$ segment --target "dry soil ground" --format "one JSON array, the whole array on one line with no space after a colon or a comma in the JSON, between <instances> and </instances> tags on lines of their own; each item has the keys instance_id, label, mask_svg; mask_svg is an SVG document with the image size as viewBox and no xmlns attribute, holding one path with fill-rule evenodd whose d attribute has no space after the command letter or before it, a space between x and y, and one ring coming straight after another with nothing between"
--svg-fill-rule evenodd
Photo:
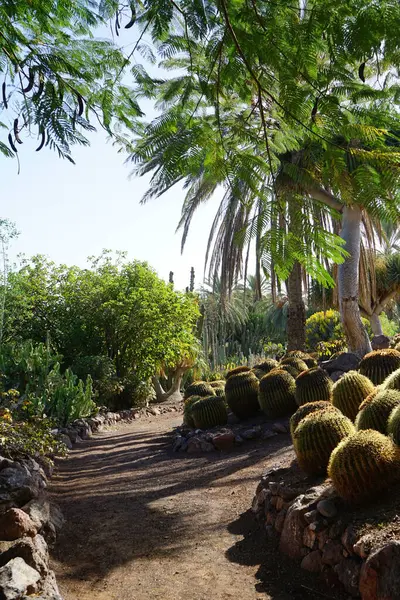
<instances>
[{"instance_id":1,"label":"dry soil ground","mask_svg":"<svg viewBox=\"0 0 400 600\"><path fill-rule=\"evenodd\" d=\"M266 541L264 533L249 510L256 486L263 471L273 465L287 465L293 457L289 436L281 435L243 447L229 454L214 453L203 455L174 454L171 450L171 428L181 422L181 416L168 414L151 419L145 419L104 432L76 447L67 460L60 462L52 484L52 495L63 511L66 521L53 554L53 565L64 600L268 600L313 600L339 597L322 586L314 576L309 577L276 552L275 543Z\"/></svg>"}]
</instances>

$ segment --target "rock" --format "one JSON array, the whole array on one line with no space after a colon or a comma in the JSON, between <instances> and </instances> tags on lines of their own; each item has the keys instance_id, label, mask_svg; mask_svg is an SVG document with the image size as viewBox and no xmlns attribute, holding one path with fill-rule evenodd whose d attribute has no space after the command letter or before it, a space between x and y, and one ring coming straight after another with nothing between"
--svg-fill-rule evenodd
<instances>
[{"instance_id":1,"label":"rock","mask_svg":"<svg viewBox=\"0 0 400 600\"><path fill-rule=\"evenodd\" d=\"M279 533L281 533L283 529L286 516L286 510L281 510L277 515L276 517L274 526L276 531Z\"/></svg>"},{"instance_id":2,"label":"rock","mask_svg":"<svg viewBox=\"0 0 400 600\"><path fill-rule=\"evenodd\" d=\"M324 547L327 542L328 542L329 538L329 533L327 529L325 529L317 534L317 538L318 548L322 551Z\"/></svg>"},{"instance_id":3,"label":"rock","mask_svg":"<svg viewBox=\"0 0 400 600\"><path fill-rule=\"evenodd\" d=\"M159 416L161 413L159 409L155 407L152 407L148 409L148 411L151 415L155 416Z\"/></svg>"},{"instance_id":4,"label":"rock","mask_svg":"<svg viewBox=\"0 0 400 600\"><path fill-rule=\"evenodd\" d=\"M321 362L321 367L326 370L329 374L338 371L346 372L357 369L360 361L359 357L354 353L348 352L344 352L336 358Z\"/></svg>"},{"instance_id":5,"label":"rock","mask_svg":"<svg viewBox=\"0 0 400 600\"><path fill-rule=\"evenodd\" d=\"M264 429L261 434L261 439L266 440L276 436L278 434L270 429Z\"/></svg>"},{"instance_id":6,"label":"rock","mask_svg":"<svg viewBox=\"0 0 400 600\"><path fill-rule=\"evenodd\" d=\"M217 434L213 437L213 443L215 447L219 450L224 451L228 451L232 449L234 445L235 437L234 433L232 431L228 431L223 433Z\"/></svg>"},{"instance_id":7,"label":"rock","mask_svg":"<svg viewBox=\"0 0 400 600\"><path fill-rule=\"evenodd\" d=\"M279 491L279 495L282 497L285 502L289 502L293 500L299 495L299 491L295 489L281 485Z\"/></svg>"},{"instance_id":8,"label":"rock","mask_svg":"<svg viewBox=\"0 0 400 600\"><path fill-rule=\"evenodd\" d=\"M322 563L333 566L340 563L343 558L343 548L341 542L330 540L326 542L323 548L322 555Z\"/></svg>"},{"instance_id":9,"label":"rock","mask_svg":"<svg viewBox=\"0 0 400 600\"><path fill-rule=\"evenodd\" d=\"M57 436L56 436L59 441L65 444L65 445L68 449L72 449L73 447L73 445L69 435L62 433L58 433Z\"/></svg>"},{"instance_id":10,"label":"rock","mask_svg":"<svg viewBox=\"0 0 400 600\"><path fill-rule=\"evenodd\" d=\"M181 448L184 442L186 442L186 439L182 436L181 435L177 435L175 438L173 448L173 452L178 452Z\"/></svg>"},{"instance_id":11,"label":"rock","mask_svg":"<svg viewBox=\"0 0 400 600\"><path fill-rule=\"evenodd\" d=\"M235 445L242 445L244 443L244 439L239 435L236 435L234 441Z\"/></svg>"},{"instance_id":12,"label":"rock","mask_svg":"<svg viewBox=\"0 0 400 600\"><path fill-rule=\"evenodd\" d=\"M381 334L383 335L374 336L371 341L371 345L373 350L387 349L390 345L390 339L388 336Z\"/></svg>"},{"instance_id":13,"label":"rock","mask_svg":"<svg viewBox=\"0 0 400 600\"><path fill-rule=\"evenodd\" d=\"M259 438L261 435L261 428L258 426L249 429L242 432L241 431L241 435L245 440L249 440Z\"/></svg>"},{"instance_id":14,"label":"rock","mask_svg":"<svg viewBox=\"0 0 400 600\"><path fill-rule=\"evenodd\" d=\"M306 522L304 518L305 513L310 512L310 504L309 495L302 494L296 498L292 505L288 509L279 545L280 551L295 559L301 558L301 550L303 546L303 532L306 525Z\"/></svg>"},{"instance_id":15,"label":"rock","mask_svg":"<svg viewBox=\"0 0 400 600\"><path fill-rule=\"evenodd\" d=\"M68 428L66 435L70 438L70 440L74 445L74 443L78 443L82 441L82 439L76 429L71 427L72 428Z\"/></svg>"},{"instance_id":16,"label":"rock","mask_svg":"<svg viewBox=\"0 0 400 600\"><path fill-rule=\"evenodd\" d=\"M274 539L275 537L275 530L273 525L267 524L265 527L265 531L268 539Z\"/></svg>"},{"instance_id":17,"label":"rock","mask_svg":"<svg viewBox=\"0 0 400 600\"><path fill-rule=\"evenodd\" d=\"M4 504L8 508L14 506L22 506L38 495L41 487L44 487L45 482L40 480L39 476L35 477L22 465L16 463L18 467L9 467L0 471L0 503Z\"/></svg>"},{"instance_id":18,"label":"rock","mask_svg":"<svg viewBox=\"0 0 400 600\"><path fill-rule=\"evenodd\" d=\"M59 507L54 504L50 504L46 497L41 496L33 500L23 507L24 512L28 514L33 522L37 530L45 538L46 542L50 545L54 544L56 540L56 533L60 530L64 523L64 517Z\"/></svg>"},{"instance_id":19,"label":"rock","mask_svg":"<svg viewBox=\"0 0 400 600\"><path fill-rule=\"evenodd\" d=\"M272 495L277 496L280 489L280 484L277 482L272 481L268 483L268 487Z\"/></svg>"},{"instance_id":20,"label":"rock","mask_svg":"<svg viewBox=\"0 0 400 600\"><path fill-rule=\"evenodd\" d=\"M27 514L22 510L18 508L12 508L0 516L0 539L8 541L17 539L24 536L34 537L37 533L37 529L28 514Z\"/></svg>"},{"instance_id":21,"label":"rock","mask_svg":"<svg viewBox=\"0 0 400 600\"><path fill-rule=\"evenodd\" d=\"M331 373L330 376L331 380L334 382L338 381L344 374L344 371L342 371L338 370Z\"/></svg>"},{"instance_id":22,"label":"rock","mask_svg":"<svg viewBox=\"0 0 400 600\"><path fill-rule=\"evenodd\" d=\"M351 525L346 528L341 537L341 541L344 547L349 554L353 554L353 547L357 540L357 534L353 526L352 527Z\"/></svg>"},{"instance_id":23,"label":"rock","mask_svg":"<svg viewBox=\"0 0 400 600\"><path fill-rule=\"evenodd\" d=\"M49 568L49 558L47 545L43 537L39 534L32 538L25 537L13 542L0 542L0 568L6 564L11 560L17 557L21 557L28 565L37 571L43 576L47 575Z\"/></svg>"},{"instance_id":24,"label":"rock","mask_svg":"<svg viewBox=\"0 0 400 600\"><path fill-rule=\"evenodd\" d=\"M307 547L308 548L313 549L315 545L316 539L316 533L310 527L306 527L303 532L303 545Z\"/></svg>"},{"instance_id":25,"label":"rock","mask_svg":"<svg viewBox=\"0 0 400 600\"><path fill-rule=\"evenodd\" d=\"M369 534L371 535L366 535L359 539L353 546L353 552L358 556L363 559L365 559L369 556L373 542L373 535Z\"/></svg>"},{"instance_id":26,"label":"rock","mask_svg":"<svg viewBox=\"0 0 400 600\"><path fill-rule=\"evenodd\" d=\"M337 508L334 500L330 498L331 499L325 499L318 502L317 507L318 512L323 516L327 518L334 518L337 514Z\"/></svg>"},{"instance_id":27,"label":"rock","mask_svg":"<svg viewBox=\"0 0 400 600\"><path fill-rule=\"evenodd\" d=\"M384 546L373 552L362 566L359 587L362 600L398 600L400 587L400 541L391 541Z\"/></svg>"},{"instance_id":28,"label":"rock","mask_svg":"<svg viewBox=\"0 0 400 600\"><path fill-rule=\"evenodd\" d=\"M286 426L284 424L277 422L272 425L272 431L278 433L284 434L288 431Z\"/></svg>"},{"instance_id":29,"label":"rock","mask_svg":"<svg viewBox=\"0 0 400 600\"><path fill-rule=\"evenodd\" d=\"M205 440L201 440L200 444L200 448L202 452L214 452L215 450L215 448L213 444Z\"/></svg>"},{"instance_id":30,"label":"rock","mask_svg":"<svg viewBox=\"0 0 400 600\"><path fill-rule=\"evenodd\" d=\"M284 508L287 508L287 504L283 499L283 498L279 496L277 497L276 508L279 512L280 511Z\"/></svg>"},{"instance_id":31,"label":"rock","mask_svg":"<svg viewBox=\"0 0 400 600\"><path fill-rule=\"evenodd\" d=\"M196 436L190 438L187 442L187 452L189 453L193 453L200 452L201 450L201 440Z\"/></svg>"},{"instance_id":32,"label":"rock","mask_svg":"<svg viewBox=\"0 0 400 600\"><path fill-rule=\"evenodd\" d=\"M313 510L309 512L304 514L304 518L306 522L306 523L310 524L314 522L315 522L318 517L318 512L317 510Z\"/></svg>"},{"instance_id":33,"label":"rock","mask_svg":"<svg viewBox=\"0 0 400 600\"><path fill-rule=\"evenodd\" d=\"M346 558L333 568L338 577L340 582L342 583L347 593L354 597L359 597L359 583L361 567L361 563L357 559L353 558Z\"/></svg>"},{"instance_id":34,"label":"rock","mask_svg":"<svg viewBox=\"0 0 400 600\"><path fill-rule=\"evenodd\" d=\"M240 419L237 416L230 412L228 415L228 425L235 425L240 423Z\"/></svg>"},{"instance_id":35,"label":"rock","mask_svg":"<svg viewBox=\"0 0 400 600\"><path fill-rule=\"evenodd\" d=\"M301 562L301 568L310 572L317 573L321 572L322 568L321 556L321 552L318 550L314 550L305 556Z\"/></svg>"},{"instance_id":36,"label":"rock","mask_svg":"<svg viewBox=\"0 0 400 600\"><path fill-rule=\"evenodd\" d=\"M40 584L41 590L40 595L34 595L34 600L63 600L60 594L57 584L55 576L53 571L49 571L48 575L46 577ZM27 597L25 596L20 600L33 600L32 596Z\"/></svg>"},{"instance_id":37,"label":"rock","mask_svg":"<svg viewBox=\"0 0 400 600\"><path fill-rule=\"evenodd\" d=\"M40 579L39 573L28 565L25 562L21 557L16 557L0 568L0 600L18 600L24 593L33 593L36 589L36 585Z\"/></svg>"}]
</instances>

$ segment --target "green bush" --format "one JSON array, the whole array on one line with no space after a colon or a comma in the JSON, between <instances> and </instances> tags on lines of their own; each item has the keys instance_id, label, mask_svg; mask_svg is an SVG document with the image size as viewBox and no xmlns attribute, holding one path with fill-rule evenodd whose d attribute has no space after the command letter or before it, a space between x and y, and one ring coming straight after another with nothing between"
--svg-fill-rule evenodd
<instances>
[{"instance_id":1,"label":"green bush","mask_svg":"<svg viewBox=\"0 0 400 600\"><path fill-rule=\"evenodd\" d=\"M85 383L81 380L68 369L61 375L59 367L54 368L49 377L49 392L44 405L44 409L46 416L55 419L59 425L64 426L76 419L89 416L96 411L96 406L92 399L93 395L92 388L92 380L89 375Z\"/></svg>"},{"instance_id":2,"label":"green bush","mask_svg":"<svg viewBox=\"0 0 400 600\"><path fill-rule=\"evenodd\" d=\"M328 468L328 473L338 494L348 502L357 503L369 499L399 478L399 451L390 438L374 430L361 430L343 440L332 453Z\"/></svg>"},{"instance_id":3,"label":"green bush","mask_svg":"<svg viewBox=\"0 0 400 600\"><path fill-rule=\"evenodd\" d=\"M56 456L65 456L67 452L66 446L52 435L51 430L55 424L46 419L37 419L30 422L8 422L0 421L0 454L11 459L19 459L29 457L50 461Z\"/></svg>"},{"instance_id":4,"label":"green bush","mask_svg":"<svg viewBox=\"0 0 400 600\"><path fill-rule=\"evenodd\" d=\"M386 435L387 432L388 419L393 409L400 404L400 391L396 390L380 390L379 388L367 397L361 405L355 422L357 430L361 430L374 429Z\"/></svg>"},{"instance_id":5,"label":"green bush","mask_svg":"<svg viewBox=\"0 0 400 600\"><path fill-rule=\"evenodd\" d=\"M299 407L300 406L309 402L313 402L321 400L331 401L333 383L325 371L319 367L315 367L299 374L296 380L296 401Z\"/></svg>"},{"instance_id":6,"label":"green bush","mask_svg":"<svg viewBox=\"0 0 400 600\"><path fill-rule=\"evenodd\" d=\"M255 415L259 411L260 407L258 401L258 397L259 381L252 371L244 371L232 375L227 379L225 389L225 395L227 403L232 412L240 419L245 419Z\"/></svg>"},{"instance_id":7,"label":"green bush","mask_svg":"<svg viewBox=\"0 0 400 600\"><path fill-rule=\"evenodd\" d=\"M293 436L294 449L297 457L300 468L309 474L315 475L326 472L331 453L342 439L355 432L354 426L350 420L342 414L328 409L315 411L309 414L302 419L295 430Z\"/></svg>"},{"instance_id":8,"label":"green bush","mask_svg":"<svg viewBox=\"0 0 400 600\"><path fill-rule=\"evenodd\" d=\"M365 376L355 371L351 371L346 373L334 384L332 392L333 394L332 401L333 405L339 409L344 415L348 417L354 422L356 418L360 406L367 396L373 392L375 388L372 382Z\"/></svg>"},{"instance_id":9,"label":"green bush","mask_svg":"<svg viewBox=\"0 0 400 600\"><path fill-rule=\"evenodd\" d=\"M209 429L217 426L226 424L228 416L224 399L216 396L209 396L211 397L201 398L191 406L191 414L195 427L201 429Z\"/></svg>"},{"instance_id":10,"label":"green bush","mask_svg":"<svg viewBox=\"0 0 400 600\"><path fill-rule=\"evenodd\" d=\"M258 398L260 406L264 413L270 418L280 417L292 414L296 410L295 391L295 382L293 377L288 373L281 369L274 369L260 380Z\"/></svg>"},{"instance_id":11,"label":"green bush","mask_svg":"<svg viewBox=\"0 0 400 600\"><path fill-rule=\"evenodd\" d=\"M394 349L384 349L370 352L364 356L359 365L359 369L360 373L368 377L375 385L379 385L393 372L400 368L400 352Z\"/></svg>"},{"instance_id":12,"label":"green bush","mask_svg":"<svg viewBox=\"0 0 400 600\"><path fill-rule=\"evenodd\" d=\"M315 313L306 320L306 344L308 349L314 350L319 342L329 342L335 339L344 339L344 334L340 318L340 313L331 309L324 312L322 311Z\"/></svg>"}]
</instances>

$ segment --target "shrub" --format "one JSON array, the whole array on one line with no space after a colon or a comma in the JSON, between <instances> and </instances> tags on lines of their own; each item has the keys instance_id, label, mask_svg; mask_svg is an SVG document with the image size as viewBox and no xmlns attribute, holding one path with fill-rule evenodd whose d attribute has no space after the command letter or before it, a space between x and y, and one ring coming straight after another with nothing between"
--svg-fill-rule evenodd
<instances>
[{"instance_id":1,"label":"shrub","mask_svg":"<svg viewBox=\"0 0 400 600\"><path fill-rule=\"evenodd\" d=\"M209 429L217 426L226 424L228 416L226 406L223 399L216 396L209 396L211 397L202 398L193 404L191 408L191 416L194 422L195 427L201 429Z\"/></svg>"},{"instance_id":2,"label":"shrub","mask_svg":"<svg viewBox=\"0 0 400 600\"><path fill-rule=\"evenodd\" d=\"M275 369L263 377L260 381L258 399L261 408L266 415L271 418L285 416L291 414L296 410L295 391L295 382L293 377L288 373L281 369Z\"/></svg>"},{"instance_id":3,"label":"shrub","mask_svg":"<svg viewBox=\"0 0 400 600\"><path fill-rule=\"evenodd\" d=\"M399 368L400 368L400 352L393 349L385 349L383 350L377 350L369 353L364 356L360 363L359 368L360 373L366 376L376 385L381 384L388 376Z\"/></svg>"},{"instance_id":4,"label":"shrub","mask_svg":"<svg viewBox=\"0 0 400 600\"><path fill-rule=\"evenodd\" d=\"M184 403L183 419L183 423L187 426L194 429L195 425L192 415L192 408L194 404L202 398L202 396L197 395L193 395L186 399Z\"/></svg>"},{"instance_id":5,"label":"shrub","mask_svg":"<svg viewBox=\"0 0 400 600\"><path fill-rule=\"evenodd\" d=\"M96 406L92 399L93 395L92 388L92 378L88 376L85 384L68 368L62 376L58 368L53 370L49 377L49 382L50 392L48 397L45 402L44 408L46 416L50 417L55 419L59 425L64 426L76 419L89 416L96 410Z\"/></svg>"},{"instance_id":6,"label":"shrub","mask_svg":"<svg viewBox=\"0 0 400 600\"><path fill-rule=\"evenodd\" d=\"M196 381L188 386L184 392L184 400L194 395L205 397L215 395L215 391L211 384L204 381Z\"/></svg>"},{"instance_id":7,"label":"shrub","mask_svg":"<svg viewBox=\"0 0 400 600\"><path fill-rule=\"evenodd\" d=\"M312 413L322 410L334 412L339 413L340 411L336 408L328 401L317 401L309 403L303 405L297 409L290 419L290 430L292 437L297 427L303 418Z\"/></svg>"},{"instance_id":8,"label":"shrub","mask_svg":"<svg viewBox=\"0 0 400 600\"><path fill-rule=\"evenodd\" d=\"M47 419L37 419L30 422L10 422L0 421L0 454L11 459L19 459L31 456L31 457L51 462L55 456L65 456L67 452L66 446L52 435L51 430L55 424Z\"/></svg>"},{"instance_id":9,"label":"shrub","mask_svg":"<svg viewBox=\"0 0 400 600\"><path fill-rule=\"evenodd\" d=\"M302 419L295 430L293 436L293 441L294 447L300 468L309 474L315 475L326 471L331 453L342 439L355 432L354 426L350 420L340 413L329 410L318 410L309 414Z\"/></svg>"},{"instance_id":10,"label":"shrub","mask_svg":"<svg viewBox=\"0 0 400 600\"><path fill-rule=\"evenodd\" d=\"M254 373L250 371L240 372L230 376L227 380L225 388L225 396L228 405L234 414L240 419L246 419L256 414L259 410L258 396L259 382Z\"/></svg>"},{"instance_id":11,"label":"shrub","mask_svg":"<svg viewBox=\"0 0 400 600\"><path fill-rule=\"evenodd\" d=\"M248 366L246 366L242 365L244 366L239 366L232 369L227 372L225 378L228 379L232 376L243 372L247 372L251 370Z\"/></svg>"},{"instance_id":12,"label":"shrub","mask_svg":"<svg viewBox=\"0 0 400 600\"><path fill-rule=\"evenodd\" d=\"M346 344L344 339L339 339L335 340L327 341L328 342L322 341L316 344L316 350L318 354L319 361L323 361L335 358L339 353L346 351Z\"/></svg>"},{"instance_id":13,"label":"shrub","mask_svg":"<svg viewBox=\"0 0 400 600\"><path fill-rule=\"evenodd\" d=\"M296 401L299 407L300 406L309 402L314 402L320 400L331 401L333 383L325 371L318 367L316 367L301 373L296 379Z\"/></svg>"},{"instance_id":14,"label":"shrub","mask_svg":"<svg viewBox=\"0 0 400 600\"><path fill-rule=\"evenodd\" d=\"M331 310L326 311L320 311L310 316L306 321L306 344L308 349L316 349L318 342L329 342L335 339L344 339L344 335L341 323L339 311Z\"/></svg>"},{"instance_id":15,"label":"shrub","mask_svg":"<svg viewBox=\"0 0 400 600\"><path fill-rule=\"evenodd\" d=\"M399 475L399 451L391 440L386 436L374 430L364 430L357 432L343 440L332 453L328 468L328 473L339 495L349 502L356 503L370 498L396 480Z\"/></svg>"},{"instance_id":16,"label":"shrub","mask_svg":"<svg viewBox=\"0 0 400 600\"><path fill-rule=\"evenodd\" d=\"M380 390L378 389L370 394L361 405L359 412L356 418L356 426L357 430L361 430L374 429L386 435L387 432L388 419L393 409L400 404L400 391L396 390Z\"/></svg>"},{"instance_id":17,"label":"shrub","mask_svg":"<svg viewBox=\"0 0 400 600\"><path fill-rule=\"evenodd\" d=\"M350 371L342 376L333 386L332 395L333 393L332 401L333 405L339 409L344 415L348 417L354 422L361 404L367 397L375 389L373 384L366 376L362 375L355 371Z\"/></svg>"}]
</instances>

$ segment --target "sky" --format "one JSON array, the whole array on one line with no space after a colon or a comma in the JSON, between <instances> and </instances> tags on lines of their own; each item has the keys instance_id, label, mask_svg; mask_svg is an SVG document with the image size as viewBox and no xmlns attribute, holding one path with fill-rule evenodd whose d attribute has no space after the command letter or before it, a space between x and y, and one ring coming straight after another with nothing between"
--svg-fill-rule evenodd
<instances>
[{"instance_id":1,"label":"sky","mask_svg":"<svg viewBox=\"0 0 400 600\"><path fill-rule=\"evenodd\" d=\"M177 186L159 199L153 199L143 206L139 203L148 186L150 177L128 178L133 166L125 164L126 155L120 153L108 142L103 130L89 136L91 147L75 147L73 151L74 165L60 158L48 148L36 153L37 140L28 140L18 148L21 166L19 175L17 161L0 157L1 196L0 203L0 218L7 218L15 222L21 235L11 243L10 254L11 262L15 262L19 253L29 256L44 254L55 262L84 267L88 256L99 255L103 249L128 251L128 259L146 260L164 280L168 280L169 272L173 270L176 289L183 289L189 284L190 268L195 267L196 287L201 284L203 277L205 249L209 230L218 205L217 197L198 210L182 256L180 250L180 233L175 233L185 192ZM155 114L152 106L148 103L145 110L150 118Z\"/></svg>"}]
</instances>

